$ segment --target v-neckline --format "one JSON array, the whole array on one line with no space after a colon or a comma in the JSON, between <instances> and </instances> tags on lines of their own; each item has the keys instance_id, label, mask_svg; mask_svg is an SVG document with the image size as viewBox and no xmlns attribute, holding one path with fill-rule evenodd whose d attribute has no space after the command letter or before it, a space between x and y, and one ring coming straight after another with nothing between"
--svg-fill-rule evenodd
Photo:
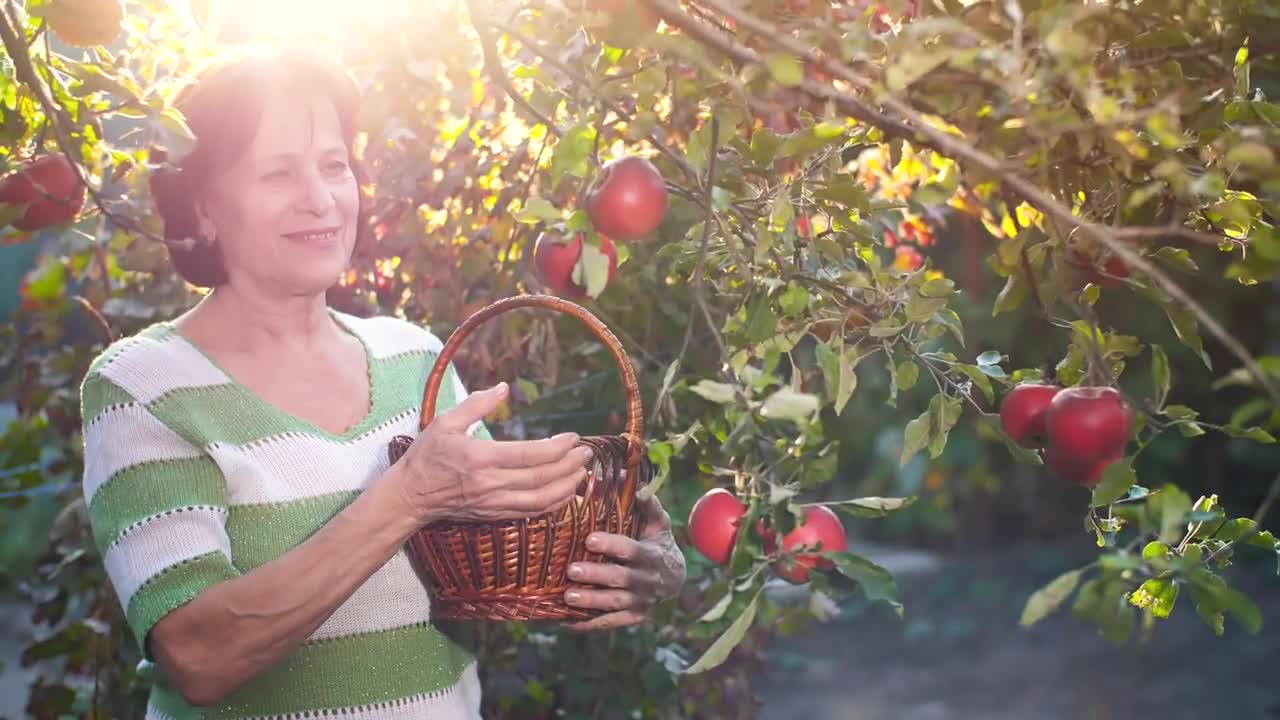
<instances>
[{"instance_id":1,"label":"v-neckline","mask_svg":"<svg viewBox=\"0 0 1280 720\"><path fill-rule=\"evenodd\" d=\"M357 339L364 351L368 386L367 409L364 415L352 425L340 433L335 433L308 420L288 412L263 397L241 382L215 359L184 334L173 321L164 321L165 329L190 348L227 378L229 384L264 409L285 419L291 424L330 440L341 441L350 441L365 431L376 416L377 391L374 380L374 356L368 340L342 314L331 307L327 307L328 314L344 331Z\"/></svg>"}]
</instances>

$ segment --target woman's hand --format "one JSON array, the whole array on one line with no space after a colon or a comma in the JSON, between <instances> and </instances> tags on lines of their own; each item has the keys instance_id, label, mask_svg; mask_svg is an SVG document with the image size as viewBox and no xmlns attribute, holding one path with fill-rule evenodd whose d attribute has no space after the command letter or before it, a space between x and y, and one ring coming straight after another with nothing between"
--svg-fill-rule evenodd
<instances>
[{"instance_id":1,"label":"woman's hand","mask_svg":"<svg viewBox=\"0 0 1280 720\"><path fill-rule=\"evenodd\" d=\"M586 477L586 464L593 454L589 448L574 448L579 436L565 433L545 440L504 442L474 438L467 434L468 429L495 409L507 394L507 385L503 383L471 395L453 409L436 417L410 446L388 475L397 485L410 512L424 525L439 519L478 521L521 518L558 510L571 500Z\"/></svg>"},{"instance_id":2,"label":"woman's hand","mask_svg":"<svg viewBox=\"0 0 1280 720\"><path fill-rule=\"evenodd\" d=\"M685 559L672 534L670 518L655 496L638 501L642 525L639 540L613 533L594 533L587 538L587 549L619 561L615 563L576 563L569 568L570 578L575 582L604 588L576 587L566 591L565 599L568 605L612 611L598 617L570 625L571 629L581 631L608 629L637 624L646 620L651 609L660 602L675 596L683 584L686 576Z\"/></svg>"}]
</instances>

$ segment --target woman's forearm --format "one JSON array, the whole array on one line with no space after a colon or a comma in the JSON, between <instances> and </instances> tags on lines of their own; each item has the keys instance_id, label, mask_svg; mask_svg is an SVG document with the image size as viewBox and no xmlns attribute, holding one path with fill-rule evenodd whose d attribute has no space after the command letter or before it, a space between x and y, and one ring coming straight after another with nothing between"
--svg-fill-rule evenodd
<instances>
[{"instance_id":1,"label":"woman's forearm","mask_svg":"<svg viewBox=\"0 0 1280 720\"><path fill-rule=\"evenodd\" d=\"M158 622L149 635L151 650L161 668L190 703L209 706L271 667L300 645L376 571L395 555L419 523L405 512L395 467L307 540L280 557L234 579L214 585Z\"/></svg>"}]
</instances>

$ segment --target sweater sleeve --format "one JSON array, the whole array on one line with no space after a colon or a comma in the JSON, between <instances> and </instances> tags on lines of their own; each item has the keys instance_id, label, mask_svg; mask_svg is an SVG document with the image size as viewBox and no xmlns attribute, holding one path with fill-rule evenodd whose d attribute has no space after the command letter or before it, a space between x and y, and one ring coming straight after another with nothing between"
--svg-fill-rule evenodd
<instances>
[{"instance_id":1,"label":"sweater sleeve","mask_svg":"<svg viewBox=\"0 0 1280 720\"><path fill-rule=\"evenodd\" d=\"M147 406L98 370L91 369L81 388L84 452L83 491L95 542L138 645L146 657L153 660L146 643L148 633L160 619L191 600L209 586L240 575L231 562L230 540L227 533L228 499L224 476L212 458L161 421Z\"/></svg>"}]
</instances>

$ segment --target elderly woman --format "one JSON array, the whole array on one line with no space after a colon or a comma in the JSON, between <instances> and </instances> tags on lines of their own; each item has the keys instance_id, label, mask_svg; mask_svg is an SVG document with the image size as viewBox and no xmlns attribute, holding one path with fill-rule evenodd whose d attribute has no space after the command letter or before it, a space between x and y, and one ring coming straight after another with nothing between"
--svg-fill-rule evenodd
<instances>
[{"instance_id":1,"label":"elderly woman","mask_svg":"<svg viewBox=\"0 0 1280 720\"><path fill-rule=\"evenodd\" d=\"M358 318L327 307L324 294L348 265L359 239L362 201L354 149L358 94L347 75L307 52L243 54L213 65L182 90L177 100L198 141L174 170L155 174L153 190L175 267L190 283L212 289L193 309L115 343L93 362L82 387L85 449L84 491L98 547L144 658L141 671L155 680L147 718L237 717L478 718L481 692L474 657L430 625L429 598L402 549L412 532L432 521L516 518L554 510L568 503L584 475L588 453L571 434L530 442L495 442L480 422L507 394L505 383L469 396L450 367L437 420L417 435L418 401L442 341L424 329L392 317ZM599 533L587 543L614 561L571 568L580 588L567 592L567 603L612 611L574 627L588 631L640 623L654 604L674 595L684 579L684 564L661 506L647 502L641 540ZM388 467L387 442L400 432L418 436L405 458Z\"/></svg>"}]
</instances>

